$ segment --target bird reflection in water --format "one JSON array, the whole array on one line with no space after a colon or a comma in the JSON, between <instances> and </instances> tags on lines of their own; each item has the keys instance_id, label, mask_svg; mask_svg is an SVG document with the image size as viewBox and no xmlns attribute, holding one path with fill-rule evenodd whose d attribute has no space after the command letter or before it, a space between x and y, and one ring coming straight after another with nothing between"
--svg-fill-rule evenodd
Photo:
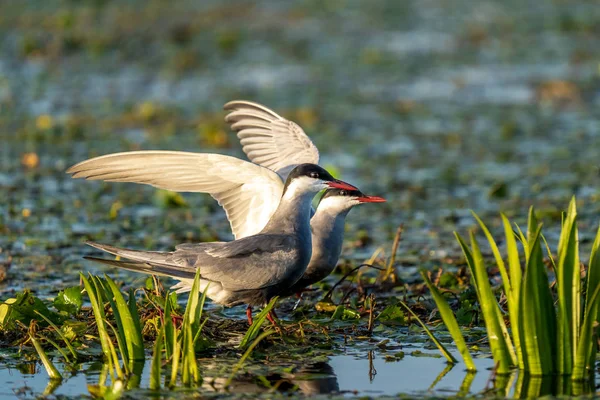
<instances>
[{"instance_id":1,"label":"bird reflection in water","mask_svg":"<svg viewBox=\"0 0 600 400\"><path fill-rule=\"evenodd\" d=\"M231 393L261 393L270 391L289 392L298 391L305 395L339 393L339 388L338 381L331 365L325 362L317 362L294 368L293 372L287 373L274 372L263 375L259 375L248 373L238 375L231 383L228 388L224 387L227 377L217 377L213 379L206 377L202 388L213 391L227 391ZM215 365L214 369L220 368Z\"/></svg>"}]
</instances>

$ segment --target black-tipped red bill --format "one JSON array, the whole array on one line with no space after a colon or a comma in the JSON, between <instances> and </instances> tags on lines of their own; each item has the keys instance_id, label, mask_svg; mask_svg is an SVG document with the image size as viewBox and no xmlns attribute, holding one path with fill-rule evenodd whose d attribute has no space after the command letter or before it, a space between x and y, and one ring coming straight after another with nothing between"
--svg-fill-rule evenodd
<instances>
[{"instance_id":1,"label":"black-tipped red bill","mask_svg":"<svg viewBox=\"0 0 600 400\"><path fill-rule=\"evenodd\" d=\"M361 203L380 203L385 202L387 201L383 198L378 196L371 196L366 195L359 197L358 200Z\"/></svg>"},{"instance_id":2,"label":"black-tipped red bill","mask_svg":"<svg viewBox=\"0 0 600 400\"><path fill-rule=\"evenodd\" d=\"M333 180L335 181L331 181L327 182L328 186L332 188L342 189L347 190L359 190L359 189L352 185L340 180Z\"/></svg>"}]
</instances>

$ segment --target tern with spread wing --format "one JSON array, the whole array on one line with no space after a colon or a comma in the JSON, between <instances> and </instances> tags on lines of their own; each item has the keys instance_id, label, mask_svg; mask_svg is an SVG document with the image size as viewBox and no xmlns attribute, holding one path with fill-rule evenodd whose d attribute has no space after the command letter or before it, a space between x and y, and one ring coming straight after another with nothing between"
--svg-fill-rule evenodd
<instances>
[{"instance_id":1,"label":"tern with spread wing","mask_svg":"<svg viewBox=\"0 0 600 400\"><path fill-rule=\"evenodd\" d=\"M88 242L92 246L127 260L109 260L93 257L87 257L96 261L130 270L171 277L180 280L178 287L189 290L197 269L200 268L202 291L207 290L207 296L217 303L227 306L248 304L247 315L251 324L251 306L267 304L271 298L289 290L304 274L312 254L310 224L311 202L315 194L322 190L334 188L346 190L357 190L353 185L334 179L325 169L313 164L301 164L292 170L286 181L276 210L259 233L229 242L217 242L179 245L174 252L141 251L118 248L113 246ZM265 178L274 173L265 168L256 166L263 169Z\"/></svg>"},{"instance_id":2,"label":"tern with spread wing","mask_svg":"<svg viewBox=\"0 0 600 400\"><path fill-rule=\"evenodd\" d=\"M238 135L244 152L253 163L261 165L277 172L285 180L290 171L298 164L307 163L318 164L320 156L317 148L299 125L282 117L267 107L250 101L235 100L225 104L224 109L230 112L224 119Z\"/></svg>"},{"instance_id":3,"label":"tern with spread wing","mask_svg":"<svg viewBox=\"0 0 600 400\"><path fill-rule=\"evenodd\" d=\"M268 172L254 164L236 158L213 154L164 151L142 151L111 154L84 161L70 168L67 172L73 174L73 178L149 184L164 189L182 192L209 192L224 209L230 222L233 234L236 239L255 234L261 231L276 210L284 187L284 181L295 166L302 163L319 163L319 151L300 127L293 122L285 119L266 107L259 104L245 101L233 101L225 105L225 109L230 111L225 120L238 132L244 151L253 162L268 168ZM329 275L336 266L342 249L345 219L348 213L355 205L367 202L384 202L384 198L365 195L359 191L329 190L321 200L311 220L312 232L312 257L305 274L294 288L297 292Z\"/></svg>"}]
</instances>

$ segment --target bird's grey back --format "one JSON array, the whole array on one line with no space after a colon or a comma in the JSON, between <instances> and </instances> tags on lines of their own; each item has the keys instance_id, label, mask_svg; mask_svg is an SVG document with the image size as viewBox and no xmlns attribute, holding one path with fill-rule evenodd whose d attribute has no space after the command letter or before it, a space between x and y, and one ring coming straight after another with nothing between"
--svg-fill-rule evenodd
<instances>
[{"instance_id":1,"label":"bird's grey back","mask_svg":"<svg viewBox=\"0 0 600 400\"><path fill-rule=\"evenodd\" d=\"M231 242L188 244L178 246L176 251L172 253L171 262L191 268L201 268L201 276L205 279L219 282L228 290L261 289L270 286L282 284L291 279L290 275L294 275L294 270L304 270L303 264L307 264L297 239L293 235L259 234Z\"/></svg>"}]
</instances>

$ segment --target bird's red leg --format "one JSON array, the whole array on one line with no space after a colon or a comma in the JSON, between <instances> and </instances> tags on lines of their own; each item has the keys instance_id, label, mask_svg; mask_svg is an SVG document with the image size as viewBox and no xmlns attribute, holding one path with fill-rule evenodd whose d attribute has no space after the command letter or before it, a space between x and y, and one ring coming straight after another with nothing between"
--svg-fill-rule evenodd
<instances>
[{"instance_id":1,"label":"bird's red leg","mask_svg":"<svg viewBox=\"0 0 600 400\"><path fill-rule=\"evenodd\" d=\"M250 306L248 306L246 310L246 313L249 325L251 325L253 324L252 311L252 307Z\"/></svg>"},{"instance_id":2,"label":"bird's red leg","mask_svg":"<svg viewBox=\"0 0 600 400\"><path fill-rule=\"evenodd\" d=\"M276 327L278 327L278 325L275 320L274 317L275 314L273 310L271 310L267 315L267 319ZM275 317L276 319L276 316Z\"/></svg>"}]
</instances>

